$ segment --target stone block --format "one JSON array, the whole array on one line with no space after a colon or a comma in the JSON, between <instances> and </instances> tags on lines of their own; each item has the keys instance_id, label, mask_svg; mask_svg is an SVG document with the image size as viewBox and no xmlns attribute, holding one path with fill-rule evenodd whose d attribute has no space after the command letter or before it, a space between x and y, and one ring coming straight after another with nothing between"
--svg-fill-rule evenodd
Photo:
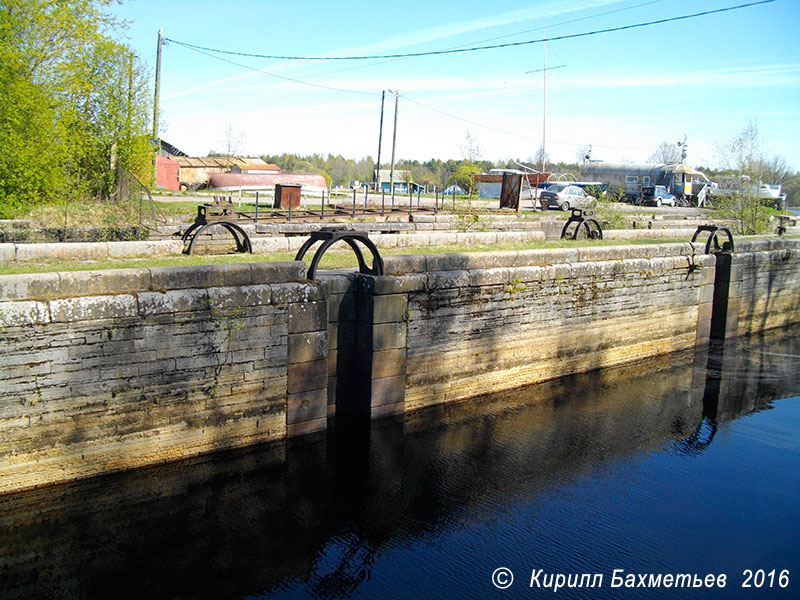
<instances>
[{"instance_id":1,"label":"stone block","mask_svg":"<svg viewBox=\"0 0 800 600\"><path fill-rule=\"evenodd\" d=\"M454 270L450 271L432 272L428 274L427 283L427 289L431 290L454 289L465 289L469 287L471 279L470 271L464 270Z\"/></svg>"},{"instance_id":2,"label":"stone block","mask_svg":"<svg viewBox=\"0 0 800 600\"><path fill-rule=\"evenodd\" d=\"M286 282L282 283L270 284L273 292L272 297L272 303L277 305L282 304L312 302L325 300L325 292L322 286L316 282L292 283Z\"/></svg>"},{"instance_id":3,"label":"stone block","mask_svg":"<svg viewBox=\"0 0 800 600\"><path fill-rule=\"evenodd\" d=\"M170 267L155 267L150 269L151 277L151 290L166 290L215 287L225 286L248 285L251 281L250 264L231 264L229 265L205 265Z\"/></svg>"},{"instance_id":4,"label":"stone block","mask_svg":"<svg viewBox=\"0 0 800 600\"><path fill-rule=\"evenodd\" d=\"M108 247L106 242L80 242L76 243L51 243L17 244L16 260L21 261L43 259L84 260L88 259L101 260L108 257Z\"/></svg>"},{"instance_id":5,"label":"stone block","mask_svg":"<svg viewBox=\"0 0 800 600\"><path fill-rule=\"evenodd\" d=\"M399 276L382 276L360 275L358 277L359 289L362 294L375 295L397 294L425 290L427 285L427 276L423 274L411 274Z\"/></svg>"},{"instance_id":6,"label":"stone block","mask_svg":"<svg viewBox=\"0 0 800 600\"><path fill-rule=\"evenodd\" d=\"M384 257L384 275L390 275L413 273L424 273L427 269L427 261L429 256L419 254L415 255L395 255Z\"/></svg>"},{"instance_id":7,"label":"stone block","mask_svg":"<svg viewBox=\"0 0 800 600\"><path fill-rule=\"evenodd\" d=\"M352 321L356 319L357 292L342 294L330 294L327 299L328 313L328 319L329 323L348 321Z\"/></svg>"},{"instance_id":8,"label":"stone block","mask_svg":"<svg viewBox=\"0 0 800 600\"><path fill-rule=\"evenodd\" d=\"M287 238L289 249L288 247L290 253L294 253L298 252L305 242L307 238L303 237L298 237L294 236L296 237L291 237Z\"/></svg>"},{"instance_id":9,"label":"stone block","mask_svg":"<svg viewBox=\"0 0 800 600\"><path fill-rule=\"evenodd\" d=\"M60 277L58 273L43 273L39 274L28 274L6 275L0 276L0 301L9 300L32 300L37 299L46 300L58 297Z\"/></svg>"},{"instance_id":10,"label":"stone block","mask_svg":"<svg viewBox=\"0 0 800 600\"><path fill-rule=\"evenodd\" d=\"M400 403L404 401L405 397L406 375L397 375L397 376L375 379L368 382L363 382L362 385L367 386L367 391L371 408Z\"/></svg>"},{"instance_id":11,"label":"stone block","mask_svg":"<svg viewBox=\"0 0 800 600\"><path fill-rule=\"evenodd\" d=\"M149 290L150 286L150 271L146 269L115 269L100 271L77 271L60 273L59 293L60 297L129 293Z\"/></svg>"},{"instance_id":12,"label":"stone block","mask_svg":"<svg viewBox=\"0 0 800 600\"><path fill-rule=\"evenodd\" d=\"M289 238L283 237L269 237L267 238L251 238L251 243L254 254L289 253ZM303 274L300 279L304 278L305 274Z\"/></svg>"},{"instance_id":13,"label":"stone block","mask_svg":"<svg viewBox=\"0 0 800 600\"><path fill-rule=\"evenodd\" d=\"M327 380L328 376L327 369L328 362L326 358L320 360L290 364L288 369L287 384L287 392L290 394L325 388L327 387Z\"/></svg>"},{"instance_id":14,"label":"stone block","mask_svg":"<svg viewBox=\"0 0 800 600\"><path fill-rule=\"evenodd\" d=\"M287 408L286 413L287 425L291 425L326 418L327 416L328 395L327 386L323 389L317 389L300 393L287 394Z\"/></svg>"},{"instance_id":15,"label":"stone block","mask_svg":"<svg viewBox=\"0 0 800 600\"><path fill-rule=\"evenodd\" d=\"M457 241L457 234L454 232L436 232L430 234L430 239L431 245L446 245L455 244Z\"/></svg>"},{"instance_id":16,"label":"stone block","mask_svg":"<svg viewBox=\"0 0 800 600\"><path fill-rule=\"evenodd\" d=\"M405 410L405 403L401 401L396 403L377 406L373 406L370 411L370 417L374 419L404 414Z\"/></svg>"},{"instance_id":17,"label":"stone block","mask_svg":"<svg viewBox=\"0 0 800 600\"><path fill-rule=\"evenodd\" d=\"M327 303L323 301L312 301L310 302L294 302L289 305L288 324L290 334L295 333L301 333L315 331L327 331L328 327L328 312Z\"/></svg>"},{"instance_id":18,"label":"stone block","mask_svg":"<svg viewBox=\"0 0 800 600\"><path fill-rule=\"evenodd\" d=\"M10 262L16 260L16 245L12 243L0 243L0 262Z\"/></svg>"},{"instance_id":19,"label":"stone block","mask_svg":"<svg viewBox=\"0 0 800 600\"><path fill-rule=\"evenodd\" d=\"M354 371L356 363L356 351L352 348L337 350L330 350L328 356L328 373L329 377L336 376L344 376L350 374Z\"/></svg>"},{"instance_id":20,"label":"stone block","mask_svg":"<svg viewBox=\"0 0 800 600\"><path fill-rule=\"evenodd\" d=\"M116 242L108 242L108 256L114 258L123 258L141 256L149 256L155 254L156 247L153 242L145 241L118 241Z\"/></svg>"},{"instance_id":21,"label":"stone block","mask_svg":"<svg viewBox=\"0 0 800 600\"><path fill-rule=\"evenodd\" d=\"M393 248L398 246L398 238L405 234L387 233L377 233L370 236L371 239L377 248ZM388 257L384 257L385 261Z\"/></svg>"},{"instance_id":22,"label":"stone block","mask_svg":"<svg viewBox=\"0 0 800 600\"><path fill-rule=\"evenodd\" d=\"M545 274L545 267L539 266L525 266L523 267L516 267L509 270L509 281L519 280L521 282L537 282L542 280Z\"/></svg>"},{"instance_id":23,"label":"stone block","mask_svg":"<svg viewBox=\"0 0 800 600\"><path fill-rule=\"evenodd\" d=\"M50 323L49 305L45 302L31 301L17 301L15 302L0 302L0 327L16 327Z\"/></svg>"},{"instance_id":24,"label":"stone block","mask_svg":"<svg viewBox=\"0 0 800 600\"><path fill-rule=\"evenodd\" d=\"M469 285L475 287L479 286L500 285L506 285L511 281L510 270L506 268L490 268L488 269L476 269L468 271Z\"/></svg>"},{"instance_id":25,"label":"stone block","mask_svg":"<svg viewBox=\"0 0 800 600\"><path fill-rule=\"evenodd\" d=\"M401 375L405 376L407 363L405 347L396 349L384 350L360 356L358 360L357 370L360 377L366 379L377 379Z\"/></svg>"},{"instance_id":26,"label":"stone block","mask_svg":"<svg viewBox=\"0 0 800 600\"><path fill-rule=\"evenodd\" d=\"M341 321L330 323L328 329L328 346L332 349L343 348L354 348L356 344L356 321Z\"/></svg>"},{"instance_id":27,"label":"stone block","mask_svg":"<svg viewBox=\"0 0 800 600\"><path fill-rule=\"evenodd\" d=\"M143 317L160 314L169 315L182 312L199 312L210 316L212 305L209 301L208 292L204 289L179 289L162 292L143 292L138 294L139 308L139 314Z\"/></svg>"},{"instance_id":28,"label":"stone block","mask_svg":"<svg viewBox=\"0 0 800 600\"><path fill-rule=\"evenodd\" d=\"M545 267L543 271L543 277L545 281L549 280L550 282L555 281L561 281L569 279L572 274L572 265L568 264L556 264Z\"/></svg>"},{"instance_id":29,"label":"stone block","mask_svg":"<svg viewBox=\"0 0 800 600\"><path fill-rule=\"evenodd\" d=\"M371 296L359 295L357 311L359 321L370 323L385 323L403 321L407 320L407 315L408 303L406 294L399 294L395 295Z\"/></svg>"},{"instance_id":30,"label":"stone block","mask_svg":"<svg viewBox=\"0 0 800 600\"><path fill-rule=\"evenodd\" d=\"M522 250L515 253L516 259L514 266L545 266L555 264L579 262L579 255L577 249L567 248L563 249L529 250Z\"/></svg>"},{"instance_id":31,"label":"stone block","mask_svg":"<svg viewBox=\"0 0 800 600\"><path fill-rule=\"evenodd\" d=\"M463 254L451 253L453 254L435 254L427 256L427 272L450 271L465 270L470 268L470 255L465 253ZM472 257L473 262L476 257Z\"/></svg>"},{"instance_id":32,"label":"stone block","mask_svg":"<svg viewBox=\"0 0 800 600\"><path fill-rule=\"evenodd\" d=\"M207 292L209 300L209 306L215 309L223 310L257 306L263 306L271 304L272 292L270 285L265 284L263 285L253 285L233 287L227 287L209 288Z\"/></svg>"},{"instance_id":33,"label":"stone block","mask_svg":"<svg viewBox=\"0 0 800 600\"><path fill-rule=\"evenodd\" d=\"M313 420L295 424L287 425L286 432L286 437L295 437L326 430L327 424L327 418Z\"/></svg>"},{"instance_id":34,"label":"stone block","mask_svg":"<svg viewBox=\"0 0 800 600\"><path fill-rule=\"evenodd\" d=\"M279 262L250 263L251 277L252 284L297 282L304 279L306 274L306 267L302 261L283 261Z\"/></svg>"},{"instance_id":35,"label":"stone block","mask_svg":"<svg viewBox=\"0 0 800 600\"><path fill-rule=\"evenodd\" d=\"M52 300L49 304L52 322L68 322L128 318L138 317L139 311L136 296L124 294L109 296L92 296Z\"/></svg>"},{"instance_id":36,"label":"stone block","mask_svg":"<svg viewBox=\"0 0 800 600\"><path fill-rule=\"evenodd\" d=\"M318 274L318 281L322 286L326 293L328 298L334 295L341 295L349 293L355 293L357 289L356 285L357 273L342 273L328 272Z\"/></svg>"},{"instance_id":37,"label":"stone block","mask_svg":"<svg viewBox=\"0 0 800 600\"><path fill-rule=\"evenodd\" d=\"M316 331L312 332L293 334L288 335L288 361L290 364L314 361L328 357L328 346L327 331Z\"/></svg>"},{"instance_id":38,"label":"stone block","mask_svg":"<svg viewBox=\"0 0 800 600\"><path fill-rule=\"evenodd\" d=\"M358 322L356 333L356 344L359 349L370 352L401 348L405 349L407 341L407 331L408 327L406 321L395 321L397 322L375 324L371 323Z\"/></svg>"},{"instance_id":39,"label":"stone block","mask_svg":"<svg viewBox=\"0 0 800 600\"><path fill-rule=\"evenodd\" d=\"M714 296L714 285L704 285L700 287L698 299L699 303L704 303L713 302Z\"/></svg>"}]
</instances>

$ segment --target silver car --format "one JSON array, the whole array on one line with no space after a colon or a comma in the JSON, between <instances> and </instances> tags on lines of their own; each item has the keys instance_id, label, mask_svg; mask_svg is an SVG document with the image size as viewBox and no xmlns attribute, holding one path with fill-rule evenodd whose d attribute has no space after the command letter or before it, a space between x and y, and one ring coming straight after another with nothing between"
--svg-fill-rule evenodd
<instances>
[{"instance_id":1,"label":"silver car","mask_svg":"<svg viewBox=\"0 0 800 600\"><path fill-rule=\"evenodd\" d=\"M594 197L585 193L581 187L567 183L558 183L551 185L541 193L541 199L547 202L548 208L557 208L564 211L568 211L574 207L582 207L594 200Z\"/></svg>"}]
</instances>

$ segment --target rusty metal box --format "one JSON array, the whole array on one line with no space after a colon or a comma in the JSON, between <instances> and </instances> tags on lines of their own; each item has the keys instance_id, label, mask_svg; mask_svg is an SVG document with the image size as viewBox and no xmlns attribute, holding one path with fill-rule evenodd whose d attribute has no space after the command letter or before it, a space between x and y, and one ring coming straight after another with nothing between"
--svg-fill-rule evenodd
<instances>
[{"instance_id":1,"label":"rusty metal box","mask_svg":"<svg viewBox=\"0 0 800 600\"><path fill-rule=\"evenodd\" d=\"M275 184L275 195L274 208L288 209L290 205L292 209L296 209L300 207L301 199L301 185L289 184Z\"/></svg>"}]
</instances>

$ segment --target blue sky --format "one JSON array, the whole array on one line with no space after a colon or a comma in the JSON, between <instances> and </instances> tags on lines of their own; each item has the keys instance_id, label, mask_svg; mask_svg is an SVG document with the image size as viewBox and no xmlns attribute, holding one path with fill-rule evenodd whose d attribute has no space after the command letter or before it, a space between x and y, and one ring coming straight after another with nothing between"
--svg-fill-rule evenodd
<instances>
[{"instance_id":1,"label":"blue sky","mask_svg":"<svg viewBox=\"0 0 800 600\"><path fill-rule=\"evenodd\" d=\"M293 61L201 53L173 42L163 48L161 105L162 137L194 156L225 146L228 131L233 131L241 154L332 153L354 158L377 155L381 89L399 90L397 159L463 158L467 129L487 160L532 157L542 142L544 99L546 89L546 149L552 160L575 161L581 147L592 144L592 159L644 161L662 141L677 142L687 136L689 165L719 165L719 149L753 121L759 126L764 154L783 156L794 170L800 170L800 0L777 0L771 3L707 16L624 31L492 50L415 58L356 61ZM175 41L237 52L289 56L330 56L408 53L536 40L675 17L742 4L747 0L543 0L525 3L503 0L488 3L472 0L388 3L363 2L333 3L240 1L235 3L134 0L115 8L113 13L129 21L128 40L148 67L154 69L158 29ZM381 162L390 158L394 96L387 93ZM547 64L546 88L541 70Z\"/></svg>"}]
</instances>

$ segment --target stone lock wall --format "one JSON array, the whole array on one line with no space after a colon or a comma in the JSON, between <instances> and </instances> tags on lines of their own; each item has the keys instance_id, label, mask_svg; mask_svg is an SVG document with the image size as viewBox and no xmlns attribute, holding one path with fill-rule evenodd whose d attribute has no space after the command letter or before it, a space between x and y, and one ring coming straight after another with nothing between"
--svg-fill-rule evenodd
<instances>
[{"instance_id":1,"label":"stone lock wall","mask_svg":"<svg viewBox=\"0 0 800 600\"><path fill-rule=\"evenodd\" d=\"M210 451L242 446L325 428L326 420L327 307L319 284L304 281L304 265L287 263L66 273L0 277L0 470L0 492L181 458Z\"/></svg>"},{"instance_id":2,"label":"stone lock wall","mask_svg":"<svg viewBox=\"0 0 800 600\"><path fill-rule=\"evenodd\" d=\"M434 404L464 399L492 390L509 389L566 375L610 366L705 343L709 338L713 296L715 257L698 254L690 244L671 245L407 257L386 259L388 275L381 277L361 276L360 293L381 309L376 319L391 340L404 340L404 352L378 351L372 352L373 367L368 378L371 414L413 410ZM385 398L384 384L404 382L404 395Z\"/></svg>"},{"instance_id":3,"label":"stone lock wall","mask_svg":"<svg viewBox=\"0 0 800 600\"><path fill-rule=\"evenodd\" d=\"M784 326L797 322L800 311L800 244L795 240L773 239L737 242L735 254L720 255L716 272L716 294L724 305L715 316L712 325L713 337L718 340Z\"/></svg>"},{"instance_id":4,"label":"stone lock wall","mask_svg":"<svg viewBox=\"0 0 800 600\"><path fill-rule=\"evenodd\" d=\"M0 285L0 493L323 430L340 412L372 417L396 414L650 357L728 337L800 321L800 241L774 240L767 242L737 242L737 254L704 255L702 246L674 244L386 257L384 276L337 273L320 274L320 281L306 281L302 262L1 276Z\"/></svg>"}]
</instances>

